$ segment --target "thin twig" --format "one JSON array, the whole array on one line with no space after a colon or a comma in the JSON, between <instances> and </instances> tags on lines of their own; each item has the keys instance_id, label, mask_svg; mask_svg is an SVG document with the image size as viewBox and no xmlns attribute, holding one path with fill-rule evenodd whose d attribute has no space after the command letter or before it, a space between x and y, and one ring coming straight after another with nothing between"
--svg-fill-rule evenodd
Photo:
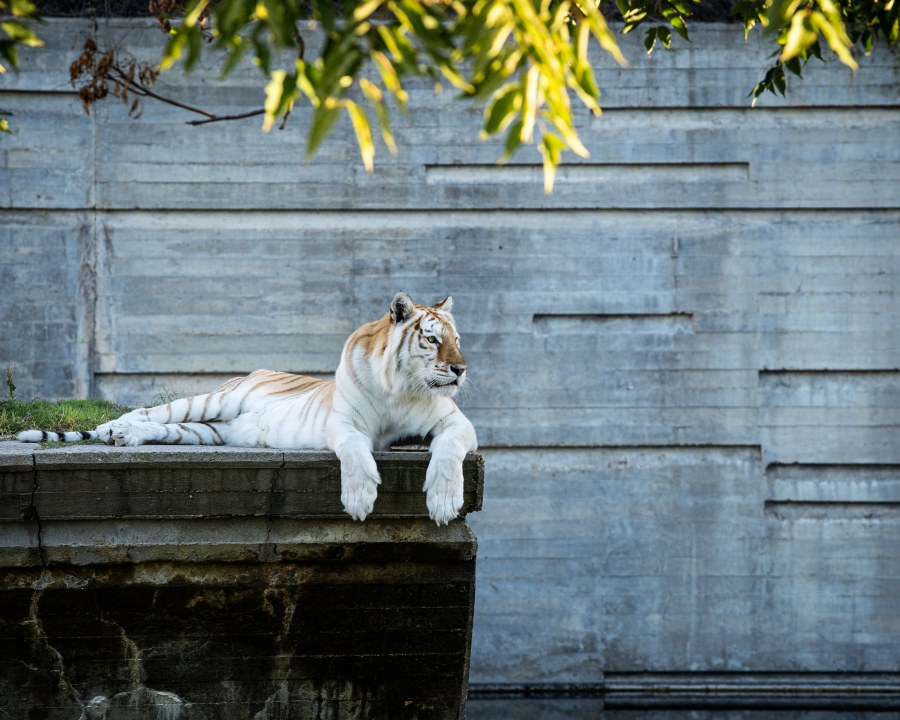
<instances>
[{"instance_id":1,"label":"thin twig","mask_svg":"<svg viewBox=\"0 0 900 720\"><path fill-rule=\"evenodd\" d=\"M161 95L151 90L140 81L129 80L126 74L117 66L113 66L107 76L111 81L121 83L127 91L135 93L143 97L149 97L164 103L198 114L205 116L211 120L217 118L217 116L209 112ZM118 77L113 77L113 70Z\"/></svg>"},{"instance_id":2,"label":"thin twig","mask_svg":"<svg viewBox=\"0 0 900 720\"><path fill-rule=\"evenodd\" d=\"M237 120L244 119L256 116L262 115L266 112L262 109L251 111L246 113L231 115L222 115L222 116L206 113L202 113L207 115L207 119L201 120L196 120L188 121L187 124L194 126L202 125L215 122Z\"/></svg>"}]
</instances>

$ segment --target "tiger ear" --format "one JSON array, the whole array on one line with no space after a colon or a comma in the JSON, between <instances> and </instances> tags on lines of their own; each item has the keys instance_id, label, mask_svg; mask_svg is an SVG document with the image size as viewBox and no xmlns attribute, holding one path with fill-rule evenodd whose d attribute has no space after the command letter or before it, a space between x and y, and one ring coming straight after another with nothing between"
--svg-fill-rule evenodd
<instances>
[{"instance_id":1,"label":"tiger ear","mask_svg":"<svg viewBox=\"0 0 900 720\"><path fill-rule=\"evenodd\" d=\"M445 299L438 302L433 306L434 309L449 313L452 311L453 304L453 300L452 296L447 296Z\"/></svg>"},{"instance_id":2,"label":"tiger ear","mask_svg":"<svg viewBox=\"0 0 900 720\"><path fill-rule=\"evenodd\" d=\"M415 305L410 296L401 292L396 294L391 303L391 314L395 324L401 324L410 318L415 311Z\"/></svg>"}]
</instances>

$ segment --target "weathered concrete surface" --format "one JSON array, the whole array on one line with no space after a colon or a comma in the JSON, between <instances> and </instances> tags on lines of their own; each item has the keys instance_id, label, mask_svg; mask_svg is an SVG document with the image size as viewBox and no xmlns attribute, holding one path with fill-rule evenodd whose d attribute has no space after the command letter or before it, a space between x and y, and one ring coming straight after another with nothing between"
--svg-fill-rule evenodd
<instances>
[{"instance_id":1,"label":"weathered concrete surface","mask_svg":"<svg viewBox=\"0 0 900 720\"><path fill-rule=\"evenodd\" d=\"M0 509L0 521L18 519L30 507L44 519L152 518L271 517L344 517L340 497L340 465L333 453L260 449L153 446L125 449L96 444L46 450L22 451L27 445L0 442L0 462L6 462ZM373 515L384 517L428 517L423 488L427 452L384 452L375 454L382 481ZM461 515L480 509L483 467L481 458L472 454L464 463L464 502Z\"/></svg>"},{"instance_id":2,"label":"weathered concrete surface","mask_svg":"<svg viewBox=\"0 0 900 720\"><path fill-rule=\"evenodd\" d=\"M66 21L41 27L47 47L23 54L23 72L0 77L0 106L14 111L18 134L0 141L0 334L0 363L11 359L20 397L95 394L144 405L164 389L190 395L259 366L325 375L334 371L345 337L359 324L381 315L397 289L429 301L451 293L474 386L462 405L474 423L491 470L484 511L469 519L480 541L472 680L507 685L597 683L609 672L894 672L900 665L900 557L900 241L900 92L900 66L893 54L875 50L854 74L837 62L812 62L784 97L765 97L752 109L747 95L771 61L771 47L756 34L745 44L740 25L691 25L692 41L647 58L637 35L622 37L628 69L602 62L603 117L577 110L578 129L592 157L562 167L553 196L543 193L539 154L527 148L499 168L500 143L476 143L482 114L423 84L410 84L410 118L396 117L397 158L380 152L372 176L361 170L350 125L341 121L315 158L304 160L307 114L298 106L285 130L262 135L256 121L187 128L182 112L151 103L137 122L112 100L85 117L66 76L76 34L90 22ZM188 80L175 72L162 79L173 96L222 112L242 112L262 105L257 69L243 69L224 82L200 68ZM139 58L158 54L159 32L149 26L113 22L100 28L112 40L126 30Z\"/></svg>"},{"instance_id":3,"label":"weathered concrete surface","mask_svg":"<svg viewBox=\"0 0 900 720\"><path fill-rule=\"evenodd\" d=\"M0 710L9 718L191 718L458 718L463 716L471 645L476 540L463 519L438 529L408 498L410 486L424 480L426 453L382 453L377 457L384 478L379 499L389 510L362 523L340 518L330 511L336 459L328 454L221 448L111 448L95 445L43 450L15 443L0 443L0 588ZM471 455L466 464L468 511L476 510L482 482L481 457ZM313 496L327 509L320 513L312 500L295 506L280 495L304 495L303 482L318 484ZM72 478L71 513L65 514L66 478ZM294 472L287 480L278 475L290 466Z\"/></svg>"}]
</instances>

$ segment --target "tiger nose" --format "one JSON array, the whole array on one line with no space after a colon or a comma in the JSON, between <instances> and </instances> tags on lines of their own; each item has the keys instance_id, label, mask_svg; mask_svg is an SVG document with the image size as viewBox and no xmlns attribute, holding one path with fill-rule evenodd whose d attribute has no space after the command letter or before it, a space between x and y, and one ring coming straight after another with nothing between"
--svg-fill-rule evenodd
<instances>
[{"instance_id":1,"label":"tiger nose","mask_svg":"<svg viewBox=\"0 0 900 720\"><path fill-rule=\"evenodd\" d=\"M464 364L454 364L450 366L451 371L458 376L462 375L466 372L467 366Z\"/></svg>"}]
</instances>

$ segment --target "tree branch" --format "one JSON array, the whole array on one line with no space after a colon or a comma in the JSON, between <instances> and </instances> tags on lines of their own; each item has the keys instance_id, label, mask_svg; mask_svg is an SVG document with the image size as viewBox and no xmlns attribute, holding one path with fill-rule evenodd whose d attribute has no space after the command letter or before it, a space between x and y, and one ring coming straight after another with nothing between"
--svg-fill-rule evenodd
<instances>
[{"instance_id":1,"label":"tree branch","mask_svg":"<svg viewBox=\"0 0 900 720\"><path fill-rule=\"evenodd\" d=\"M215 122L227 121L244 119L261 115L265 112L264 108L233 115L218 115L197 107L190 105L160 94L150 89L144 82L131 78L117 65L113 65L105 75L109 80L122 86L126 91L141 97L148 97L168 105L173 106L204 117L204 119L188 121L188 125L197 126Z\"/></svg>"},{"instance_id":2,"label":"tree branch","mask_svg":"<svg viewBox=\"0 0 900 720\"><path fill-rule=\"evenodd\" d=\"M149 87L140 80L130 79L126 73L117 65L113 65L109 70L106 75L108 79L123 86L126 92L130 92L138 95L142 97L148 97L164 103L173 106L198 114L202 115L210 119L216 118L216 115L204 110L161 95L149 89Z\"/></svg>"},{"instance_id":3,"label":"tree branch","mask_svg":"<svg viewBox=\"0 0 900 720\"><path fill-rule=\"evenodd\" d=\"M260 109L240 114L228 115L216 115L200 111L196 111L206 115L208 119L187 121L187 125L198 126L215 122L237 120L263 115L266 111L260 107Z\"/></svg>"}]
</instances>

